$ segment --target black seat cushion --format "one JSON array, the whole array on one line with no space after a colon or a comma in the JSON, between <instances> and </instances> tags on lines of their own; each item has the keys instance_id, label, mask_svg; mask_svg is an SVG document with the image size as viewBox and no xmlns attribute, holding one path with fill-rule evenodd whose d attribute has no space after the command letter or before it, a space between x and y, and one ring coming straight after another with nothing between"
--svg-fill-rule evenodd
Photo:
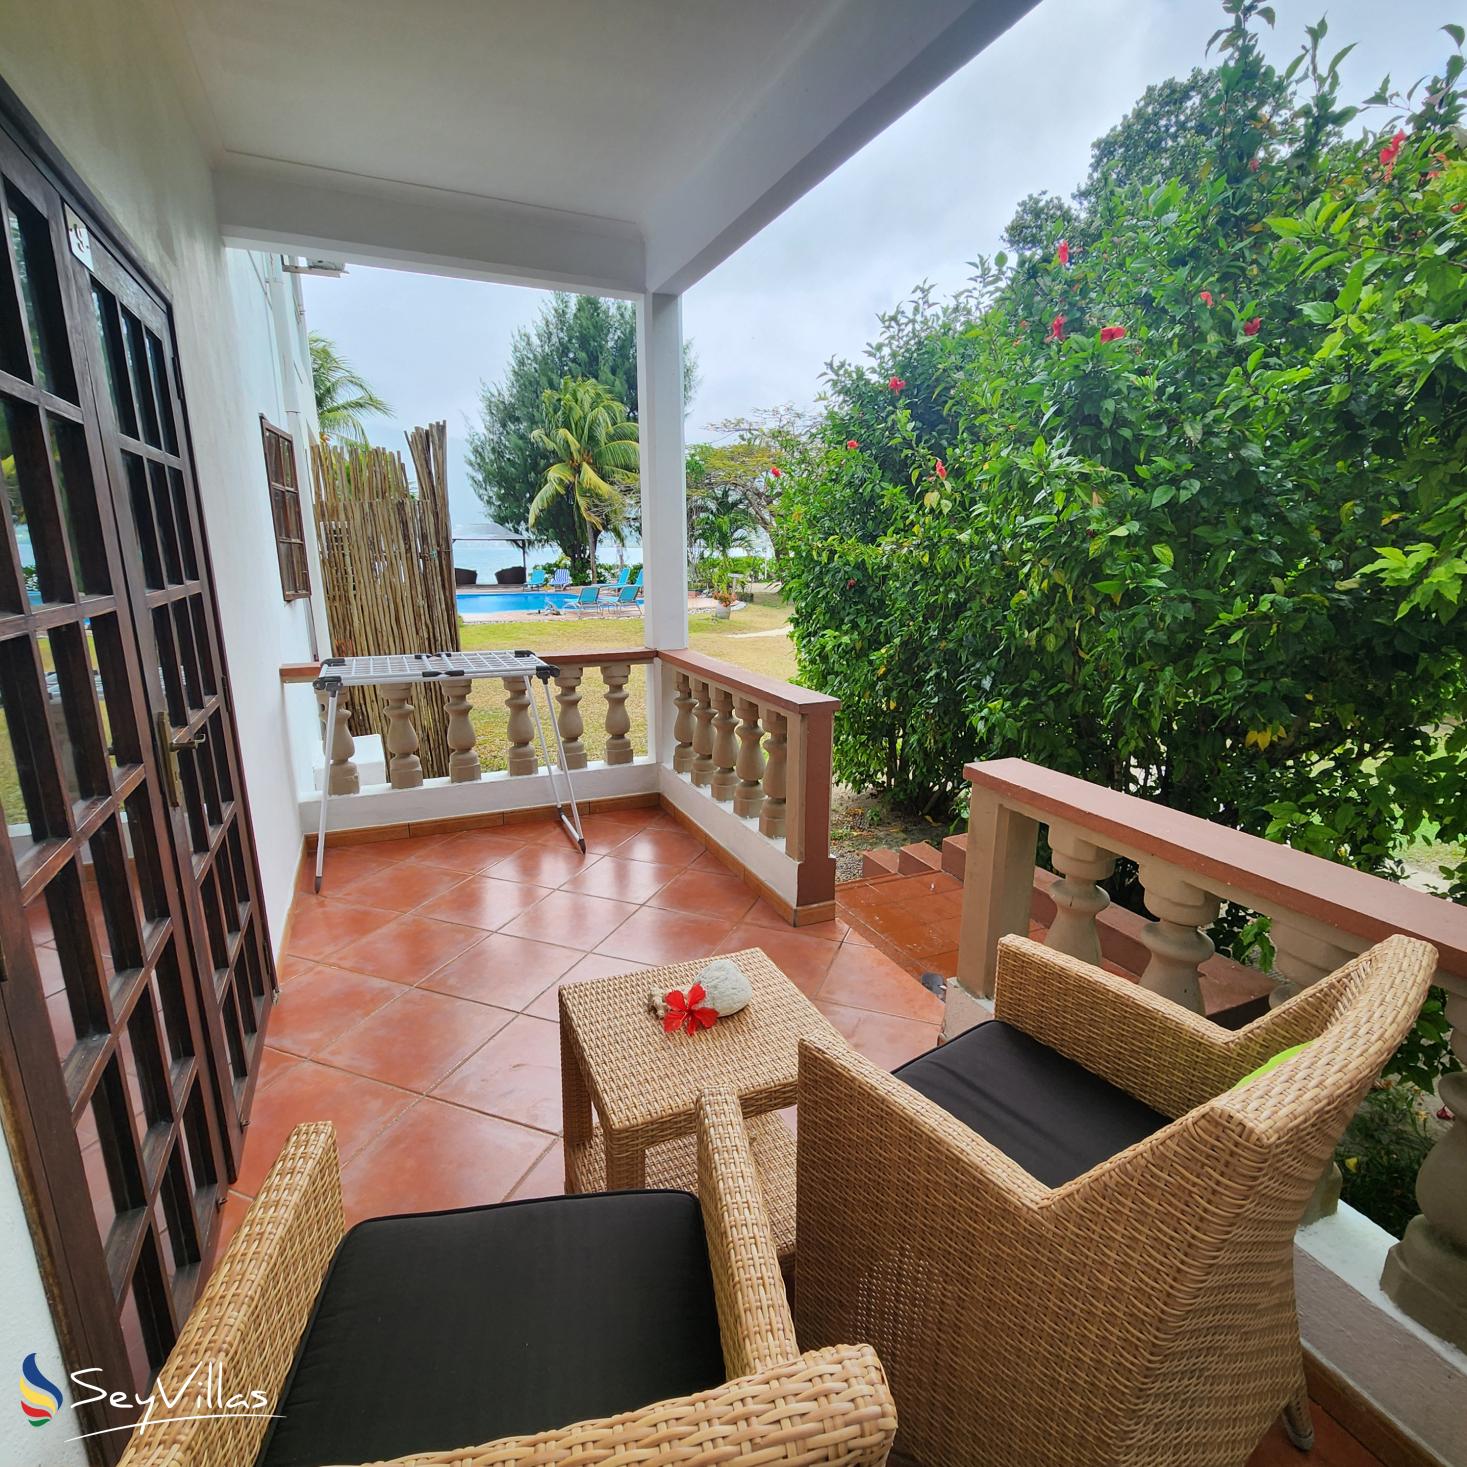
<instances>
[{"instance_id":1,"label":"black seat cushion","mask_svg":"<svg viewBox=\"0 0 1467 1467\"><path fill-rule=\"evenodd\" d=\"M348 1232L331 1265L258 1460L259 1467L319 1467L451 1449L570 1425L716 1386L726 1380L704 1231L698 1201L685 1192L645 1191L563 1197L367 1221Z\"/></svg>"},{"instance_id":2,"label":"black seat cushion","mask_svg":"<svg viewBox=\"0 0 1467 1467\"><path fill-rule=\"evenodd\" d=\"M981 1135L1044 1185L1057 1188L1168 1124L1170 1119L1001 1019L980 1024L899 1068L895 1075Z\"/></svg>"}]
</instances>

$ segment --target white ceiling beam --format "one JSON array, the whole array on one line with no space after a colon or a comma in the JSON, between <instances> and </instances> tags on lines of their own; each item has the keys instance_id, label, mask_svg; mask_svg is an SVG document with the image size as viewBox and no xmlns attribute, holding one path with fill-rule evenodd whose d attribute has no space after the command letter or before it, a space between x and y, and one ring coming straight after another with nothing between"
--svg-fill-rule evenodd
<instances>
[{"instance_id":1,"label":"white ceiling beam","mask_svg":"<svg viewBox=\"0 0 1467 1467\"><path fill-rule=\"evenodd\" d=\"M643 237L635 224L393 181L363 178L295 164L234 158L227 158L213 175L219 229L226 244L493 280L504 283L623 296L639 295L645 273Z\"/></svg>"},{"instance_id":2,"label":"white ceiling beam","mask_svg":"<svg viewBox=\"0 0 1467 1467\"><path fill-rule=\"evenodd\" d=\"M1032 7L1038 0L925 0L919 7L879 0L849 0L789 64L753 114L718 147L689 178L675 182L657 204L645 226L648 289L661 293L681 293L729 256L780 213L978 53Z\"/></svg>"}]
</instances>

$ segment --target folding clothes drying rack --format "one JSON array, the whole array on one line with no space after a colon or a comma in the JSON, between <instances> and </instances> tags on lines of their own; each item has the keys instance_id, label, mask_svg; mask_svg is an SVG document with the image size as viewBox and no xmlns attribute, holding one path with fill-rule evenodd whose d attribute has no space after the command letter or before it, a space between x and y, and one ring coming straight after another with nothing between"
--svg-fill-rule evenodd
<instances>
[{"instance_id":1,"label":"folding clothes drying rack","mask_svg":"<svg viewBox=\"0 0 1467 1467\"><path fill-rule=\"evenodd\" d=\"M531 690L530 707L559 819L572 840L584 854L586 845L559 726L551 701L549 681L560 670L530 651L481 651L377 655L325 659L313 687L326 695L325 742L329 752L342 688L352 687L430 684L447 680L524 679L540 683L547 718L555 737L558 770L565 783L565 800L561 796L539 708ZM314 888L318 894L322 888L330 789L329 753L322 780Z\"/></svg>"}]
</instances>

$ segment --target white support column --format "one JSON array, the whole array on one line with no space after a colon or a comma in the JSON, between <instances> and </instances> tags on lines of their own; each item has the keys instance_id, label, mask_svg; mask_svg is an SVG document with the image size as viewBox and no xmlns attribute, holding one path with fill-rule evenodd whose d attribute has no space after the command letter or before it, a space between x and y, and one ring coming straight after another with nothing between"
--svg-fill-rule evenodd
<instances>
[{"instance_id":1,"label":"white support column","mask_svg":"<svg viewBox=\"0 0 1467 1467\"><path fill-rule=\"evenodd\" d=\"M644 642L648 646L669 650L682 650L688 646L685 465L681 296L648 293L638 300L638 378L641 472L642 539L645 574Z\"/></svg>"}]
</instances>

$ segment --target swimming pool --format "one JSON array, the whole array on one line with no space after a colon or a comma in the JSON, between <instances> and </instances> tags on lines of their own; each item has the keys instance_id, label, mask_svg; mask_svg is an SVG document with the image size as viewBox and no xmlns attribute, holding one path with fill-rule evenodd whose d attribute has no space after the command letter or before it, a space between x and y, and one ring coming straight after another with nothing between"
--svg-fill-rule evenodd
<instances>
[{"instance_id":1,"label":"swimming pool","mask_svg":"<svg viewBox=\"0 0 1467 1467\"><path fill-rule=\"evenodd\" d=\"M528 591L517 592L457 593L456 600L458 612L467 617L481 616L490 613L515 612L538 612L548 607L563 608L573 605L577 597L569 594L549 592Z\"/></svg>"}]
</instances>

